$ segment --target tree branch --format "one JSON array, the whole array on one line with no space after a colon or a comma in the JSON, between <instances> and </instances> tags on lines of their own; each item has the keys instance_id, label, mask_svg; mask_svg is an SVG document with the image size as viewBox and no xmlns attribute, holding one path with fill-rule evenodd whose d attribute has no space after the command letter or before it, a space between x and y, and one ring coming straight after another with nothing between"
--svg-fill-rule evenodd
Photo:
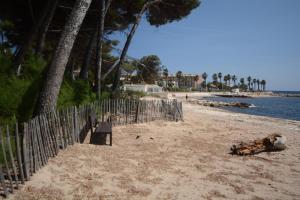
<instances>
[{"instance_id":1,"label":"tree branch","mask_svg":"<svg viewBox=\"0 0 300 200\"><path fill-rule=\"evenodd\" d=\"M137 15L135 23L134 23L128 36L127 37L126 41L119 59L119 61L118 63L114 63L110 68L107 73L103 76L102 80L104 80L109 73L115 68L123 62L127 53L128 49L134 34L138 26L145 11L152 5L156 3L158 3L162 1L163 0L152 0L154 1L150 1L144 4L139 14Z\"/></svg>"}]
</instances>

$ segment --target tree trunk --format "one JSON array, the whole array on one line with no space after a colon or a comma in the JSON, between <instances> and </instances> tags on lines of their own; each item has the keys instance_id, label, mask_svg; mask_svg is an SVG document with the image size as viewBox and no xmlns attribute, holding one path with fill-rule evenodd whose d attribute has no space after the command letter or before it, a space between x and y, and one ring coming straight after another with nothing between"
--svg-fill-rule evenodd
<instances>
[{"instance_id":1,"label":"tree trunk","mask_svg":"<svg viewBox=\"0 0 300 200\"><path fill-rule=\"evenodd\" d=\"M40 32L38 38L36 50L36 54L40 55L42 52L44 48L46 36L49 26L52 20L55 13L56 8L58 3L58 0L54 0L50 10L46 13L48 13L46 17L40 30Z\"/></svg>"},{"instance_id":2,"label":"tree trunk","mask_svg":"<svg viewBox=\"0 0 300 200\"><path fill-rule=\"evenodd\" d=\"M106 11L105 4L105 0L100 0L101 2L101 6L100 21L100 25L99 23L97 29L98 36L96 52L96 74L95 79L96 89L97 99L99 100L101 96L101 80L102 62L102 47L103 47L102 43L104 30L105 16L105 9Z\"/></svg>"},{"instance_id":3,"label":"tree trunk","mask_svg":"<svg viewBox=\"0 0 300 200\"><path fill-rule=\"evenodd\" d=\"M69 57L77 35L84 18L89 7L91 3L91 0L76 0L75 4L70 15L66 24L63 31L57 47L50 64L44 81L43 87L40 93L39 99L36 108L36 114L44 113L52 109L56 108L57 101L67 62Z\"/></svg>"},{"instance_id":4,"label":"tree trunk","mask_svg":"<svg viewBox=\"0 0 300 200\"><path fill-rule=\"evenodd\" d=\"M21 70L22 66L22 63L26 54L30 47L36 37L37 33L45 19L47 14L47 11L51 9L53 5L51 0L48 0L47 4L43 10L42 11L37 21L37 23L33 24L33 25L26 38L25 40L24 38L24 43L21 45L15 57L14 62L14 68L15 70L17 75L20 75Z\"/></svg>"},{"instance_id":5,"label":"tree trunk","mask_svg":"<svg viewBox=\"0 0 300 200\"><path fill-rule=\"evenodd\" d=\"M125 44L121 54L120 59L116 67L116 73L114 78L113 87L112 86L113 91L115 91L119 88L121 72L120 70L120 66L122 65L128 50L129 46L134 35L136 31L141 20L141 18L145 11L147 7L144 6L139 14L136 19L136 21L133 26L128 36Z\"/></svg>"},{"instance_id":6,"label":"tree trunk","mask_svg":"<svg viewBox=\"0 0 300 200\"><path fill-rule=\"evenodd\" d=\"M95 46L95 44L97 37L98 33L96 28L95 30L92 34L89 40L89 42L86 50L85 53L83 64L80 71L79 78L84 80L88 80L88 73L90 61L92 57L92 53Z\"/></svg>"},{"instance_id":7,"label":"tree trunk","mask_svg":"<svg viewBox=\"0 0 300 200\"><path fill-rule=\"evenodd\" d=\"M79 76L81 79L86 80L88 79L88 73L90 61L92 57L92 53L95 46L94 43L95 45L98 35L99 24L97 22L97 25L94 32L92 34L90 38L88 46L86 50L84 60ZM102 15L100 17L101 21L100 22L104 24L106 14L109 8L112 1L113 0L108 0L105 7L104 14L104 16L102 12L104 10L101 10ZM104 26L103 28L102 35L104 31ZM102 54L102 50L101 53ZM102 59L102 55L101 56ZM103 16L105 17L102 17ZM98 47L99 49L99 46ZM98 64L98 61L97 62Z\"/></svg>"},{"instance_id":8,"label":"tree trunk","mask_svg":"<svg viewBox=\"0 0 300 200\"><path fill-rule=\"evenodd\" d=\"M155 0L145 3L136 19L135 23L134 23L128 36L127 37L124 47L120 56L119 60L116 61L104 75L102 79L103 80L111 73L114 68L116 68L116 74L114 79L113 90L115 90L119 87L120 75L120 67L124 61L126 55L130 44L132 39L139 24L144 13L148 8L150 6L155 3L161 2L161 0Z\"/></svg>"}]
</instances>

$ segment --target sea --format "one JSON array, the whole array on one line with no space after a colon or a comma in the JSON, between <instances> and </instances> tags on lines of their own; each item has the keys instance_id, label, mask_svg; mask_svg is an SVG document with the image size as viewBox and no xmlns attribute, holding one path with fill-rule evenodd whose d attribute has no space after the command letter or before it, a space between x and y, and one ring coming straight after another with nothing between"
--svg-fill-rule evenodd
<instances>
[{"instance_id":1,"label":"sea","mask_svg":"<svg viewBox=\"0 0 300 200\"><path fill-rule=\"evenodd\" d=\"M274 93L284 94L284 96L291 95L295 95L298 97L266 97L244 98L238 98L216 97L205 98L212 101L233 102L243 102L248 103L253 105L249 108L227 107L223 107L221 108L230 111L248 114L273 117L277 118L295 120L300 121L300 92L280 91L275 91Z\"/></svg>"}]
</instances>

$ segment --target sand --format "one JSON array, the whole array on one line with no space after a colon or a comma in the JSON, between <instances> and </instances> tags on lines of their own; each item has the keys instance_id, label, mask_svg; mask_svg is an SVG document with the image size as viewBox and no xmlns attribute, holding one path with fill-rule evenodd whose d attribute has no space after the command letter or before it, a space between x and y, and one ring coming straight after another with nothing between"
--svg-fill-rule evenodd
<instances>
[{"instance_id":1,"label":"sand","mask_svg":"<svg viewBox=\"0 0 300 200\"><path fill-rule=\"evenodd\" d=\"M268 199L300 199L300 122L233 113L208 107L184 103L184 122L177 122L157 121L146 124L129 125L113 128L113 146L99 146L87 144L77 144L60 153L57 157L50 160L48 165L36 173L22 188L11 195L10 199L103 199L156 199L181 199L185 200L192 199L249 199L253 200ZM228 154L232 144L242 140L246 141L264 137L272 133L278 133L287 136L288 149L280 152L263 153L253 156L241 157Z\"/></svg>"}]
</instances>

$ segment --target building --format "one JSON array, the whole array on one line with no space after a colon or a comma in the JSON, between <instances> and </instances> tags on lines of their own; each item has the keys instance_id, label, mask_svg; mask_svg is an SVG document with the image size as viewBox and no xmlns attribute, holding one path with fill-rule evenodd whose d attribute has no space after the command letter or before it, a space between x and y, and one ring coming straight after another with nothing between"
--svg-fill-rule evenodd
<instances>
[{"instance_id":1,"label":"building","mask_svg":"<svg viewBox=\"0 0 300 200\"><path fill-rule=\"evenodd\" d=\"M231 90L233 93L239 93L240 91L240 89L239 88L235 88Z\"/></svg>"},{"instance_id":2,"label":"building","mask_svg":"<svg viewBox=\"0 0 300 200\"><path fill-rule=\"evenodd\" d=\"M201 75L193 74L183 74L179 77L178 77L175 75L169 75L167 79L168 83L166 83L164 84L169 86L171 85L174 87L188 89L200 89L203 82L204 81Z\"/></svg>"},{"instance_id":3,"label":"building","mask_svg":"<svg viewBox=\"0 0 300 200\"><path fill-rule=\"evenodd\" d=\"M162 87L161 87L157 85L151 84L152 85L148 84L124 84L123 86L123 90L126 91L133 91L149 93L159 93L163 92L163 91Z\"/></svg>"}]
</instances>

